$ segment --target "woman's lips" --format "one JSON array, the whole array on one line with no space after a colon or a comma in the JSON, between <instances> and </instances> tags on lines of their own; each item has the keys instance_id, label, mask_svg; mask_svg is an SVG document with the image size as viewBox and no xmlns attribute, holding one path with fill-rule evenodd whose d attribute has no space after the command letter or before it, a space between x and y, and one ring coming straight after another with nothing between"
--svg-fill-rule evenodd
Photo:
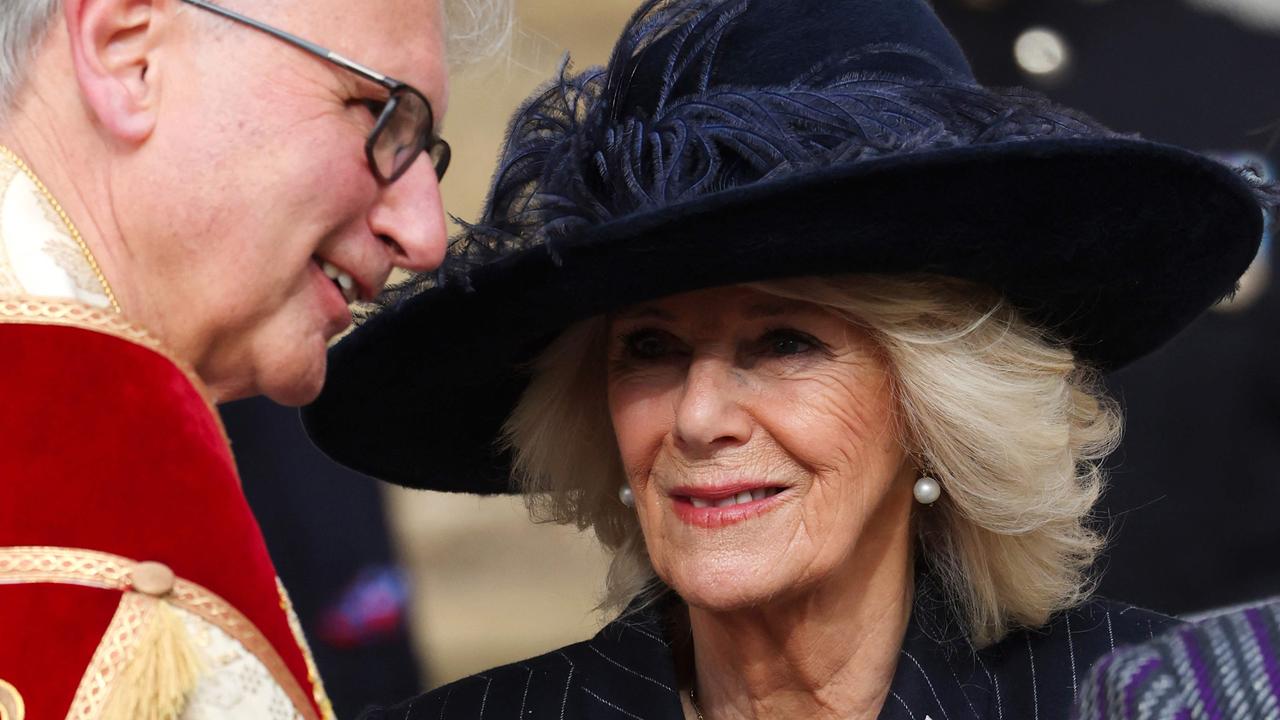
<instances>
[{"instance_id":1,"label":"woman's lips","mask_svg":"<svg viewBox=\"0 0 1280 720\"><path fill-rule=\"evenodd\" d=\"M779 504L779 497L788 489L782 486L754 483L710 488L678 487L668 492L676 515L681 521L698 527L717 528L758 517Z\"/></svg>"}]
</instances>

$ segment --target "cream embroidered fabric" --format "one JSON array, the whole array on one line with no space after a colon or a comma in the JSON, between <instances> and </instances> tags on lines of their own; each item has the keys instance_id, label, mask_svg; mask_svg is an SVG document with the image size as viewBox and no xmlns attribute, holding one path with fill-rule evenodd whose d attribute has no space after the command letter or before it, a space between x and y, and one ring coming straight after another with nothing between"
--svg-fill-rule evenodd
<instances>
[{"instance_id":1,"label":"cream embroidered fabric","mask_svg":"<svg viewBox=\"0 0 1280 720\"><path fill-rule=\"evenodd\" d=\"M73 300L98 308L110 308L109 293L88 258L54 208L30 176L5 153L0 153L0 297L27 296Z\"/></svg>"},{"instance_id":2,"label":"cream embroidered fabric","mask_svg":"<svg viewBox=\"0 0 1280 720\"><path fill-rule=\"evenodd\" d=\"M180 720L231 720L241 718L260 720L290 720L301 719L284 690L277 684L264 664L227 633L193 613L177 608L191 638L205 662L205 670Z\"/></svg>"}]
</instances>

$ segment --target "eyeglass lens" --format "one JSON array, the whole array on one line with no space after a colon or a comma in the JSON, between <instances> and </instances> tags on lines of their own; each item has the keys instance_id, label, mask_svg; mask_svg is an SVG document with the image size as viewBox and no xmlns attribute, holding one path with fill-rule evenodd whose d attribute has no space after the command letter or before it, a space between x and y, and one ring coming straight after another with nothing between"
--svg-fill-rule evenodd
<instances>
[{"instance_id":1,"label":"eyeglass lens","mask_svg":"<svg viewBox=\"0 0 1280 720\"><path fill-rule=\"evenodd\" d=\"M380 175L389 182L395 180L405 172L423 150L430 144L429 153L438 179L442 179L448 164L449 154L448 147L442 140L433 137L433 118L431 108L422 96L410 89L402 88L394 93L385 110L371 149L372 158Z\"/></svg>"}]
</instances>

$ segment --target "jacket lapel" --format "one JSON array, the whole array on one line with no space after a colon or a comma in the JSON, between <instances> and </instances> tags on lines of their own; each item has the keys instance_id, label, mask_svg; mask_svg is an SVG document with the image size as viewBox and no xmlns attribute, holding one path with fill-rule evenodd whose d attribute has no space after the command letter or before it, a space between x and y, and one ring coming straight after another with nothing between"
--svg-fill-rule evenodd
<instances>
[{"instance_id":1,"label":"jacket lapel","mask_svg":"<svg viewBox=\"0 0 1280 720\"><path fill-rule=\"evenodd\" d=\"M588 642L577 645L571 658L580 673L578 683L579 689L577 701L582 712L579 717L611 717L617 715L648 720L683 720L683 713L680 704L673 652L667 628L663 627L662 612L651 606L642 610L627 613L606 626Z\"/></svg>"},{"instance_id":2,"label":"jacket lapel","mask_svg":"<svg viewBox=\"0 0 1280 720\"><path fill-rule=\"evenodd\" d=\"M927 588L919 588L888 697L878 718L884 720L1002 720L999 678L983 664L981 656L974 652L960 626L943 603L932 600ZM628 613L606 626L592 640L572 647L567 657L576 675L578 717L599 717L605 710L647 720L683 719L669 631L657 607Z\"/></svg>"}]
</instances>

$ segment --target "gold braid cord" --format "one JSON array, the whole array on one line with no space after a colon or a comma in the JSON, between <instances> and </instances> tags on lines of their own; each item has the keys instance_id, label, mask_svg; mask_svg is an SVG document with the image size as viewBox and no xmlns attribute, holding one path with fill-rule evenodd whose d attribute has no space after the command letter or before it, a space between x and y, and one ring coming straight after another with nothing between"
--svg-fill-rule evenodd
<instances>
[{"instance_id":1,"label":"gold braid cord","mask_svg":"<svg viewBox=\"0 0 1280 720\"><path fill-rule=\"evenodd\" d=\"M12 684L0 679L0 720L25 720L25 705L22 696Z\"/></svg>"},{"instance_id":2,"label":"gold braid cord","mask_svg":"<svg viewBox=\"0 0 1280 720\"><path fill-rule=\"evenodd\" d=\"M67 720L99 720L119 675L132 656L134 648L159 600L139 593L125 592L115 614L107 628L82 678L67 715Z\"/></svg>"},{"instance_id":3,"label":"gold braid cord","mask_svg":"<svg viewBox=\"0 0 1280 720\"><path fill-rule=\"evenodd\" d=\"M154 610L155 599L132 591L132 572L138 562L116 555L87 549L31 546L0 548L0 584L41 583L63 583L122 591L125 595L82 681L76 696L77 703L83 699L100 711L115 674L128 659L129 651L149 610ZM261 662L284 691L300 714L309 720L317 720L316 712L304 690L276 651L251 621L225 600L203 587L179 578L163 600L198 616L226 632ZM80 711L80 705L74 704L69 720L87 720L98 715Z\"/></svg>"},{"instance_id":4,"label":"gold braid cord","mask_svg":"<svg viewBox=\"0 0 1280 720\"><path fill-rule=\"evenodd\" d=\"M324 687L312 654L301 625L288 594L281 581L277 577L277 587L281 602L280 607L286 614L290 629L303 655L308 674L308 679L311 684L313 697L322 715L323 720L335 720L336 717L330 700Z\"/></svg>"}]
</instances>

